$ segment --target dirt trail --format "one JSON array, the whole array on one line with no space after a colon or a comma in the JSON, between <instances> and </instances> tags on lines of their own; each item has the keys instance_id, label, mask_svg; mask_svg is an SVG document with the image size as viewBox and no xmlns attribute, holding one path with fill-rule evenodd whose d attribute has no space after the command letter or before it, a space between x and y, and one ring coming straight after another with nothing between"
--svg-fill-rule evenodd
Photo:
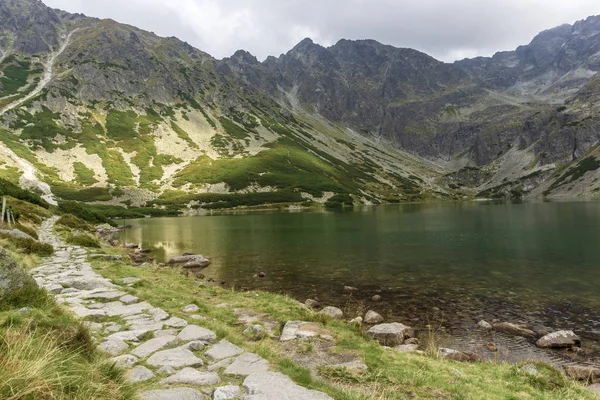
<instances>
[{"instance_id":1,"label":"dirt trail","mask_svg":"<svg viewBox=\"0 0 600 400\"><path fill-rule=\"evenodd\" d=\"M43 194L43 198L51 204L56 205L56 202L52 193L49 185L44 182L40 181L36 174L36 168L28 161L20 157L4 144L0 141L0 155L12 161L12 163L24 172L20 179L20 185L24 188L39 189ZM79 30L75 29L68 34L58 50L50 54L44 66L44 72L40 81L35 89L29 94L9 104L0 110L0 116L20 106L29 100L38 96L41 92L52 80L54 76L54 65L57 58L61 55L71 42L72 35ZM2 54L2 58L6 56L8 51Z\"/></svg>"}]
</instances>

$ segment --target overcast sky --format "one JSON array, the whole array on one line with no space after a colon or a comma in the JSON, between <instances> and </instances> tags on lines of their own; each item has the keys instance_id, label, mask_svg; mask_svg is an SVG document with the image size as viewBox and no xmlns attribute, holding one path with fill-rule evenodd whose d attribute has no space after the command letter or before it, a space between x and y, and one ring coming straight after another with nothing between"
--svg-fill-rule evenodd
<instances>
[{"instance_id":1,"label":"overcast sky","mask_svg":"<svg viewBox=\"0 0 600 400\"><path fill-rule=\"evenodd\" d=\"M372 39L399 47L411 47L425 52L443 61L448 61L481 55L489 56L499 50L511 50L522 44L527 44L539 31L600 14L600 1L596 0L100 0L43 0L48 6L101 18L109 18L136 26L163 36L175 36L218 58L228 57L239 49L247 50L262 60L268 56L284 53L305 37L309 37L321 45L329 46L341 39Z\"/></svg>"}]
</instances>

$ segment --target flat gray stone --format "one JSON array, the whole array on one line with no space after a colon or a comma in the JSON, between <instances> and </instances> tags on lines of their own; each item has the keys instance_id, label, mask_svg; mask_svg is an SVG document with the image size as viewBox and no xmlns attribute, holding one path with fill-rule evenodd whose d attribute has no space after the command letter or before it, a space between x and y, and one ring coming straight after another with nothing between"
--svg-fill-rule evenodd
<instances>
[{"instance_id":1,"label":"flat gray stone","mask_svg":"<svg viewBox=\"0 0 600 400\"><path fill-rule=\"evenodd\" d=\"M205 353L205 356L217 361L220 360L233 357L242 353L244 350L226 340L221 340Z\"/></svg>"},{"instance_id":2,"label":"flat gray stone","mask_svg":"<svg viewBox=\"0 0 600 400\"><path fill-rule=\"evenodd\" d=\"M213 394L213 400L231 400L241 398L241 389L239 386L230 385L216 388Z\"/></svg>"},{"instance_id":3,"label":"flat gray stone","mask_svg":"<svg viewBox=\"0 0 600 400\"><path fill-rule=\"evenodd\" d=\"M206 370L213 371L217 370L219 369L228 367L234 360L234 358L228 358L209 365Z\"/></svg>"},{"instance_id":4,"label":"flat gray stone","mask_svg":"<svg viewBox=\"0 0 600 400\"><path fill-rule=\"evenodd\" d=\"M381 345L393 347L403 344L404 340L410 338L414 337L414 330L410 327L404 325L400 323L395 322L393 323L388 323L376 325L371 328L367 331L367 336L377 340Z\"/></svg>"},{"instance_id":5,"label":"flat gray stone","mask_svg":"<svg viewBox=\"0 0 600 400\"><path fill-rule=\"evenodd\" d=\"M183 341L194 341L198 340L211 343L216 339L216 334L211 330L194 325L188 325L179 333L178 338Z\"/></svg>"},{"instance_id":6,"label":"flat gray stone","mask_svg":"<svg viewBox=\"0 0 600 400\"><path fill-rule=\"evenodd\" d=\"M83 299L93 300L94 299L109 300L113 300L122 297L127 293L120 291L109 290L111 291L96 292L92 291L93 292L83 293L78 296Z\"/></svg>"},{"instance_id":7,"label":"flat gray stone","mask_svg":"<svg viewBox=\"0 0 600 400\"><path fill-rule=\"evenodd\" d=\"M163 366L156 371L157 374L162 375L171 375L175 373L176 371L173 367L167 366Z\"/></svg>"},{"instance_id":8,"label":"flat gray stone","mask_svg":"<svg viewBox=\"0 0 600 400\"><path fill-rule=\"evenodd\" d=\"M157 337L165 336L169 335L173 336L177 336L179 332L178 331L177 329L170 329L166 330L158 330L154 331L154 336Z\"/></svg>"},{"instance_id":9,"label":"flat gray stone","mask_svg":"<svg viewBox=\"0 0 600 400\"><path fill-rule=\"evenodd\" d=\"M128 371L125 376L127 380L131 383L137 383L146 381L154 378L155 377L154 373L147 368L143 366L137 366Z\"/></svg>"},{"instance_id":10,"label":"flat gray stone","mask_svg":"<svg viewBox=\"0 0 600 400\"><path fill-rule=\"evenodd\" d=\"M222 380L216 372L201 372L193 368L188 367L167 378L160 381L160 384L165 385L179 384L197 386L210 386L219 384Z\"/></svg>"},{"instance_id":11,"label":"flat gray stone","mask_svg":"<svg viewBox=\"0 0 600 400\"><path fill-rule=\"evenodd\" d=\"M153 390L141 393L141 399L144 400L204 400L205 396L200 392L194 389L188 388L173 388L175 389L161 390Z\"/></svg>"},{"instance_id":12,"label":"flat gray stone","mask_svg":"<svg viewBox=\"0 0 600 400\"><path fill-rule=\"evenodd\" d=\"M175 345L180 341L174 336L167 335L160 337L151 339L144 343L143 343L131 351L131 355L132 354L143 359L156 352L166 347Z\"/></svg>"},{"instance_id":13,"label":"flat gray stone","mask_svg":"<svg viewBox=\"0 0 600 400\"><path fill-rule=\"evenodd\" d=\"M536 343L537 346L543 348L567 348L580 345L581 344L581 340L573 331L569 330L563 330L548 334L539 339Z\"/></svg>"},{"instance_id":14,"label":"flat gray stone","mask_svg":"<svg viewBox=\"0 0 600 400\"><path fill-rule=\"evenodd\" d=\"M123 355L116 357L112 358L112 361L118 366L122 368L130 368L134 366L139 360L138 358L130 354L125 354L127 355Z\"/></svg>"},{"instance_id":15,"label":"flat gray stone","mask_svg":"<svg viewBox=\"0 0 600 400\"><path fill-rule=\"evenodd\" d=\"M245 353L236 358L234 362L230 365L224 371L225 375L234 376L240 376L244 377L257 372L267 372L269 369L269 364L266 360L255 354L251 353Z\"/></svg>"},{"instance_id":16,"label":"flat gray stone","mask_svg":"<svg viewBox=\"0 0 600 400\"><path fill-rule=\"evenodd\" d=\"M320 337L329 336L331 332L329 332L316 323L301 321L287 321L280 336L280 341L283 342L294 340L307 340Z\"/></svg>"},{"instance_id":17,"label":"flat gray stone","mask_svg":"<svg viewBox=\"0 0 600 400\"><path fill-rule=\"evenodd\" d=\"M91 316L106 316L106 312L103 310L97 310L89 309L83 306L74 306L76 307L71 307L71 311L78 317L81 318L85 318Z\"/></svg>"},{"instance_id":18,"label":"flat gray stone","mask_svg":"<svg viewBox=\"0 0 600 400\"><path fill-rule=\"evenodd\" d=\"M205 342L199 341L193 341L181 346L181 347L185 348L191 351L199 351L203 350L206 346Z\"/></svg>"},{"instance_id":19,"label":"flat gray stone","mask_svg":"<svg viewBox=\"0 0 600 400\"><path fill-rule=\"evenodd\" d=\"M120 282L126 285L128 285L136 283L140 281L141 281L141 279L133 277L127 277L129 278L124 278L120 280Z\"/></svg>"},{"instance_id":20,"label":"flat gray stone","mask_svg":"<svg viewBox=\"0 0 600 400\"><path fill-rule=\"evenodd\" d=\"M593 384L595 385L588 386L588 390L592 392L594 394L600 399L600 384Z\"/></svg>"},{"instance_id":21,"label":"flat gray stone","mask_svg":"<svg viewBox=\"0 0 600 400\"><path fill-rule=\"evenodd\" d=\"M117 356L129 348L128 344L121 340L116 339L113 339L102 342L98 347L98 351L99 350L112 356Z\"/></svg>"},{"instance_id":22,"label":"flat gray stone","mask_svg":"<svg viewBox=\"0 0 600 400\"><path fill-rule=\"evenodd\" d=\"M147 360L147 364L158 367L169 366L176 368L187 367L203 366L203 361L197 357L189 350L182 348L177 348L173 349L160 351L154 354Z\"/></svg>"},{"instance_id":23,"label":"flat gray stone","mask_svg":"<svg viewBox=\"0 0 600 400\"><path fill-rule=\"evenodd\" d=\"M163 329L163 323L161 322L156 322L152 323L140 323L132 324L129 329L136 330L158 331L159 331Z\"/></svg>"},{"instance_id":24,"label":"flat gray stone","mask_svg":"<svg viewBox=\"0 0 600 400\"><path fill-rule=\"evenodd\" d=\"M114 333L107 337L107 340L111 340L116 339L114 340L130 341L137 342L149 332L148 330L128 330L130 331L125 331Z\"/></svg>"},{"instance_id":25,"label":"flat gray stone","mask_svg":"<svg viewBox=\"0 0 600 400\"><path fill-rule=\"evenodd\" d=\"M188 325L187 321L184 320L180 318L174 317L173 317L163 322L167 327L180 328L186 327Z\"/></svg>"},{"instance_id":26,"label":"flat gray stone","mask_svg":"<svg viewBox=\"0 0 600 400\"><path fill-rule=\"evenodd\" d=\"M118 299L124 304L127 305L134 304L139 302L139 298L128 294Z\"/></svg>"},{"instance_id":27,"label":"flat gray stone","mask_svg":"<svg viewBox=\"0 0 600 400\"><path fill-rule=\"evenodd\" d=\"M193 313L199 311L200 308L196 305L195 304L191 304L186 306L182 309L182 312L187 313Z\"/></svg>"},{"instance_id":28,"label":"flat gray stone","mask_svg":"<svg viewBox=\"0 0 600 400\"><path fill-rule=\"evenodd\" d=\"M343 317L343 311L340 309L336 307L330 306L323 308L319 313L327 316L333 319L342 319Z\"/></svg>"},{"instance_id":29,"label":"flat gray stone","mask_svg":"<svg viewBox=\"0 0 600 400\"><path fill-rule=\"evenodd\" d=\"M296 384L288 377L280 373L274 372L259 372L252 374L245 379L243 385L248 392L248 396L245 397L245 400L281 400L284 398L291 399L314 400L334 400L333 398L321 392L307 389Z\"/></svg>"},{"instance_id":30,"label":"flat gray stone","mask_svg":"<svg viewBox=\"0 0 600 400\"><path fill-rule=\"evenodd\" d=\"M159 308L152 308L146 311L150 314L156 322L167 320L170 316L167 312Z\"/></svg>"},{"instance_id":31,"label":"flat gray stone","mask_svg":"<svg viewBox=\"0 0 600 400\"><path fill-rule=\"evenodd\" d=\"M150 304L146 302L136 303L136 304L116 306L110 307L105 308L106 314L109 316L121 316L123 317L138 314L147 309L151 308Z\"/></svg>"}]
</instances>

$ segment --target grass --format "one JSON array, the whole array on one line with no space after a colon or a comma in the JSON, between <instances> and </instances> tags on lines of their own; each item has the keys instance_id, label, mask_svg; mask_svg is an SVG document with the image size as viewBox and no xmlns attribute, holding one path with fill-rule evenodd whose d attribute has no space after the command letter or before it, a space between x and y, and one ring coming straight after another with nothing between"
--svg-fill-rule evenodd
<instances>
[{"instance_id":1,"label":"grass","mask_svg":"<svg viewBox=\"0 0 600 400\"><path fill-rule=\"evenodd\" d=\"M553 190L557 188L566 183L572 182L577 180L590 171L597 171L600 167L600 161L595 158L595 157L591 156L580 160L577 164L570 168L563 174L551 185L549 189L544 192L545 196Z\"/></svg>"},{"instance_id":2,"label":"grass","mask_svg":"<svg viewBox=\"0 0 600 400\"><path fill-rule=\"evenodd\" d=\"M171 127L178 137L183 140L192 148L197 149L198 145L192 140L188 133L184 131L181 127L178 126L175 122L171 121Z\"/></svg>"},{"instance_id":3,"label":"grass","mask_svg":"<svg viewBox=\"0 0 600 400\"><path fill-rule=\"evenodd\" d=\"M96 187L83 189L75 188L74 187L62 184L52 184L52 190L55 195L64 200L69 200L81 202L108 201L112 199L110 189L101 187Z\"/></svg>"},{"instance_id":4,"label":"grass","mask_svg":"<svg viewBox=\"0 0 600 400\"><path fill-rule=\"evenodd\" d=\"M83 163L79 162L75 162L73 165L75 174L77 179L75 179L76 183L82 186L91 186L99 181L94 177L94 171L87 167Z\"/></svg>"},{"instance_id":5,"label":"grass","mask_svg":"<svg viewBox=\"0 0 600 400\"><path fill-rule=\"evenodd\" d=\"M96 351L88 331L54 302L42 289L22 291L16 296L0 299L0 398L7 400L36 399L134 399L134 389L125 382L122 371L116 369L111 361ZM24 313L16 311L26 306L30 311Z\"/></svg>"},{"instance_id":6,"label":"grass","mask_svg":"<svg viewBox=\"0 0 600 400\"><path fill-rule=\"evenodd\" d=\"M24 254L33 254L42 257L44 257L52 255L54 251L53 247L49 244L39 242L35 240L27 238L17 238L7 234L0 233L0 244L6 247L20 252Z\"/></svg>"},{"instance_id":7,"label":"grass","mask_svg":"<svg viewBox=\"0 0 600 400\"><path fill-rule=\"evenodd\" d=\"M93 210L91 206L80 203L73 201L60 201L58 207L58 212L65 214L71 214L81 219L82 220L92 224L98 224L107 223L115 226L115 223L107 218L106 216L99 213Z\"/></svg>"},{"instance_id":8,"label":"grass","mask_svg":"<svg viewBox=\"0 0 600 400\"><path fill-rule=\"evenodd\" d=\"M177 268L140 269L120 263L107 264L94 260L94 268L103 275L113 279L135 276L143 280L133 286L133 294L144 299L151 299L154 306L160 307L175 316L186 317L180 312L183 306L195 302L200 308L199 313L208 319L197 323L214 331L221 338L226 338L230 341L269 360L271 365L290 376L295 381L309 388L323 391L340 400L394 399L429 399L436 398L459 399L593 399L586 389L574 382L568 380L557 371L542 364L538 364L539 377L532 377L519 371L519 366L493 362L463 364L424 355L399 353L385 348L365 338L360 330L342 321L334 321L304 309L294 300L282 295L259 292L238 292L215 287L209 288L195 287L194 280L183 277ZM302 320L320 323L334 334L336 343L328 353L354 353L369 366L369 371L362 374L353 374L346 370L320 369L319 377L293 359L293 352L284 344L266 338L258 342L248 342L241 333L244 328L238 322L233 309L242 308L264 314L283 325L287 320ZM302 348L303 353L313 353L316 347L309 343ZM225 303L228 307L216 307Z\"/></svg>"},{"instance_id":9,"label":"grass","mask_svg":"<svg viewBox=\"0 0 600 400\"><path fill-rule=\"evenodd\" d=\"M77 232L66 235L65 241L69 244L91 248L100 248L101 246L100 242L95 238L85 233Z\"/></svg>"},{"instance_id":10,"label":"grass","mask_svg":"<svg viewBox=\"0 0 600 400\"><path fill-rule=\"evenodd\" d=\"M17 60L13 54L5 60L0 67L4 75L0 80L2 87L0 93L0 97L12 95L17 93L19 89L26 85L30 72L30 62Z\"/></svg>"}]
</instances>

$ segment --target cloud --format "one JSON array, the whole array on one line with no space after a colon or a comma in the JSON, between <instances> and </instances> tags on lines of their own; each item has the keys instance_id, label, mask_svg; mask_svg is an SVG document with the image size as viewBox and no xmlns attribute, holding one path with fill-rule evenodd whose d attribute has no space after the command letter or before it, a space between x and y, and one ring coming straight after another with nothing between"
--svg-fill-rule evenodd
<instances>
[{"instance_id":1,"label":"cloud","mask_svg":"<svg viewBox=\"0 0 600 400\"><path fill-rule=\"evenodd\" d=\"M162 36L176 36L218 58L227 57L240 48L248 50L260 59L286 52L305 37L310 37L316 42L326 46L331 45L341 39L372 39L399 47L411 47L446 61L481 55L490 56L496 51L513 49L522 44L526 44L540 31L600 13L600 6L596 0L347 0L171 0L104 0L100 2L85 0L43 0L49 6L101 18L110 18L154 32Z\"/></svg>"}]
</instances>

